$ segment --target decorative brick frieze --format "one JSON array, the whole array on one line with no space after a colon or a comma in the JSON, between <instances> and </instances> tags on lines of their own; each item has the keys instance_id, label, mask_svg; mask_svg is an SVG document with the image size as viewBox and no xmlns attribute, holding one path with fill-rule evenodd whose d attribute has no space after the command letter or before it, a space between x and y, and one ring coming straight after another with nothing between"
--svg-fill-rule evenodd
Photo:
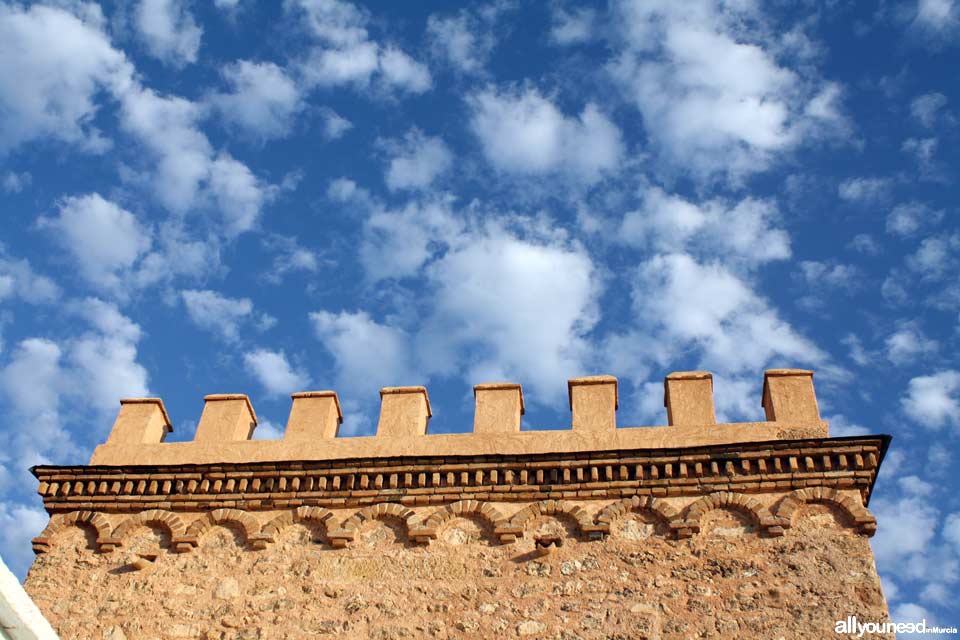
<instances>
[{"instance_id":1,"label":"decorative brick frieze","mask_svg":"<svg viewBox=\"0 0 960 640\"><path fill-rule=\"evenodd\" d=\"M721 491L733 491L746 494L773 491L790 491L819 486L858 490L867 503L887 439L872 437L748 443L732 446L650 450L631 450L564 454L459 456L148 467L40 466L33 468L46 509L52 513L85 510L108 512L136 512L153 509L187 511L238 508L253 510L306 506L341 507L393 502L408 505L453 503L465 499L519 501L614 498L636 495L663 496L701 495Z\"/></svg>"}]
</instances>

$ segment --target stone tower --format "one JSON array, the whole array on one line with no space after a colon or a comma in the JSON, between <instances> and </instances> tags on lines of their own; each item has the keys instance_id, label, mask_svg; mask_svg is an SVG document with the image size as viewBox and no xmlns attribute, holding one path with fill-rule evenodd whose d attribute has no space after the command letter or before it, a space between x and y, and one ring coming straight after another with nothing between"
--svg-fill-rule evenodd
<instances>
[{"instance_id":1,"label":"stone tower","mask_svg":"<svg viewBox=\"0 0 960 640\"><path fill-rule=\"evenodd\" d=\"M33 542L37 557L24 586L63 638L154 639L182 638L277 639L320 638L817 638L833 637L837 620L885 621L888 615L868 540L877 525L867 506L889 436L830 437L820 417L810 370L769 370L761 390L766 422L717 424L711 373L671 373L664 382L668 426L617 429L618 384L611 375L569 380L572 429L556 431L520 431L524 402L521 386L507 382L474 386L476 405L472 434L426 434L432 410L425 387L384 387L376 436L336 437L342 417L336 392L295 393L283 440L251 441L257 417L245 395L208 395L192 442L163 443L172 426L161 399L125 399L109 437L86 466L41 466L33 468L51 523Z\"/></svg>"}]
</instances>

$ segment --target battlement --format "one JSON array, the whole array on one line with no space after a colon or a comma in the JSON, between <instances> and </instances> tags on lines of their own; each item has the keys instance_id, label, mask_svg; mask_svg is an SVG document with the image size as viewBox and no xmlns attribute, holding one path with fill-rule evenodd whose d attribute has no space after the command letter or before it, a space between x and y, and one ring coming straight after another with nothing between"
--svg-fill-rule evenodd
<instances>
[{"instance_id":1,"label":"battlement","mask_svg":"<svg viewBox=\"0 0 960 640\"><path fill-rule=\"evenodd\" d=\"M173 428L161 398L124 399L107 442L95 449L90 465L145 465L233 463L405 456L566 453L603 450L675 448L828 436L828 425L820 419L811 370L779 369L765 371L761 396L766 422L717 423L714 406L712 374L703 371L669 373L663 384L668 426L618 428L616 414L619 407L618 380L606 375L577 378L567 381L572 428L566 430L520 431L525 408L521 385L507 382L482 383L474 386L475 410L472 433L428 434L428 426L433 413L425 386L387 387L380 391L381 408L375 437L342 437L337 433L344 418L336 391L295 392L282 440L251 440L258 421L249 397L239 394L208 395L192 442L164 443Z\"/></svg>"},{"instance_id":2,"label":"battlement","mask_svg":"<svg viewBox=\"0 0 960 640\"><path fill-rule=\"evenodd\" d=\"M50 523L32 542L38 555L26 587L63 637L303 638L326 634L352 638L524 636L557 638L573 627L582 638L788 637L819 638L832 633L834 621L849 615L881 620L888 615L867 539L878 526L867 506L890 438L882 435L831 438L820 416L810 370L767 370L760 393L765 422L717 424L710 372L672 372L663 381L667 426L617 428L618 381L610 375L568 380L569 430L521 431L526 402L520 384L504 382L477 384L472 433L429 434L433 409L424 386L384 387L375 436L340 437L343 412L336 391L295 392L284 434L277 440L251 440L259 420L248 397L234 394L208 395L192 441L164 443L173 426L160 398L123 399L112 432L87 465L33 467ZM66 593L79 606L66 610L59 604ZM806 606L811 593L823 595L814 607Z\"/></svg>"}]
</instances>

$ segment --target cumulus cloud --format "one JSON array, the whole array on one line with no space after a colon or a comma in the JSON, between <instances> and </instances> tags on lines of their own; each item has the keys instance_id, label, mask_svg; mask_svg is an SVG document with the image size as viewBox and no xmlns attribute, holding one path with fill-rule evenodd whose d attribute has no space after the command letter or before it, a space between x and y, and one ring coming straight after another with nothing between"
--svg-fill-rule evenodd
<instances>
[{"instance_id":1,"label":"cumulus cloud","mask_svg":"<svg viewBox=\"0 0 960 640\"><path fill-rule=\"evenodd\" d=\"M245 60L241 60L223 68L222 75L232 90L228 93L214 93L207 99L218 111L223 120L261 140L283 137L290 131L294 118L303 106L302 96L295 80L275 64L267 62L261 63Z\"/></svg>"},{"instance_id":2,"label":"cumulus cloud","mask_svg":"<svg viewBox=\"0 0 960 640\"><path fill-rule=\"evenodd\" d=\"M287 11L302 18L308 31L319 43L308 52L300 67L300 73L309 86L327 88L348 85L363 89L367 87L376 79L384 89L413 93L422 93L432 88L432 78L428 68L395 46L384 46L370 39L367 27L370 18L365 11L348 2L340 0L287 0L284 5Z\"/></svg>"},{"instance_id":3,"label":"cumulus cloud","mask_svg":"<svg viewBox=\"0 0 960 640\"><path fill-rule=\"evenodd\" d=\"M907 257L906 264L911 271L918 274L925 280L938 280L957 270L960 265L960 234L943 234L925 238L915 252Z\"/></svg>"},{"instance_id":4,"label":"cumulus cloud","mask_svg":"<svg viewBox=\"0 0 960 640\"><path fill-rule=\"evenodd\" d=\"M529 386L531 399L546 403L558 402L564 391L562 380L582 374L590 350L586 336L598 320L597 299L601 289L596 267L584 248L560 239L540 237L535 233L523 238L498 224L490 224L465 235L456 246L428 267L427 275L434 292L434 307L419 338L424 347L419 352L431 354L429 368L446 373L461 372L467 380L519 379ZM468 363L456 365L460 357L450 357L455 353L475 353Z\"/></svg>"},{"instance_id":5,"label":"cumulus cloud","mask_svg":"<svg viewBox=\"0 0 960 640\"><path fill-rule=\"evenodd\" d=\"M919 358L935 354L939 348L937 341L928 338L919 327L912 324L908 324L903 326L886 338L885 345L887 358L893 363L900 366L913 362Z\"/></svg>"},{"instance_id":6,"label":"cumulus cloud","mask_svg":"<svg viewBox=\"0 0 960 640\"><path fill-rule=\"evenodd\" d=\"M569 11L559 6L555 6L552 13L552 24L550 32L550 39L555 43L562 46L566 46L586 42L592 39L595 34L597 17L595 9L587 8L577 8Z\"/></svg>"},{"instance_id":7,"label":"cumulus cloud","mask_svg":"<svg viewBox=\"0 0 960 640\"><path fill-rule=\"evenodd\" d=\"M26 7L15 4L2 4L0 8L0 110L4 114L0 122L0 151L6 151L26 142L47 138L74 144L89 151L102 152L110 145L93 123L97 112L96 98L103 91L122 92L131 84L133 68L123 53L113 48L103 30L104 19L97 5L82 5L82 11L75 15L63 9L39 4Z\"/></svg>"},{"instance_id":8,"label":"cumulus cloud","mask_svg":"<svg viewBox=\"0 0 960 640\"><path fill-rule=\"evenodd\" d=\"M4 247L0 244L0 301L15 297L31 304L42 304L54 302L61 296L61 289L52 279L37 273L27 259L16 259L8 255Z\"/></svg>"},{"instance_id":9,"label":"cumulus cloud","mask_svg":"<svg viewBox=\"0 0 960 640\"><path fill-rule=\"evenodd\" d=\"M838 187L838 194L840 198L848 202L869 204L884 200L888 195L892 185L890 179L873 177L861 177L844 180Z\"/></svg>"},{"instance_id":10,"label":"cumulus cloud","mask_svg":"<svg viewBox=\"0 0 960 640\"><path fill-rule=\"evenodd\" d=\"M413 129L400 140L388 141L384 143L389 160L385 178L389 190L420 189L428 187L436 178L451 170L454 156L442 139L425 135L419 129Z\"/></svg>"},{"instance_id":11,"label":"cumulus cloud","mask_svg":"<svg viewBox=\"0 0 960 640\"><path fill-rule=\"evenodd\" d=\"M808 339L796 332L770 305L768 301L756 294L748 281L718 263L700 263L688 254L676 253L656 256L642 264L636 271L632 289L633 308L638 317L655 318L657 334L650 338L660 341L665 348L680 349L696 347L701 351L701 362L707 370L736 373L760 370L769 362L796 362L819 363L826 361L826 355Z\"/></svg>"},{"instance_id":12,"label":"cumulus cloud","mask_svg":"<svg viewBox=\"0 0 960 640\"><path fill-rule=\"evenodd\" d=\"M800 275L807 286L819 293L829 289L837 289L851 291L857 288L861 282L863 277L862 272L855 265L843 264L836 261L801 261L799 265L800 269Z\"/></svg>"},{"instance_id":13,"label":"cumulus cloud","mask_svg":"<svg viewBox=\"0 0 960 640\"><path fill-rule=\"evenodd\" d=\"M245 353L243 357L245 366L248 372L256 378L270 395L282 395L304 390L309 384L310 380L306 372L291 366L284 352L264 349L257 349L251 352Z\"/></svg>"},{"instance_id":14,"label":"cumulus cloud","mask_svg":"<svg viewBox=\"0 0 960 640\"><path fill-rule=\"evenodd\" d=\"M147 370L137 362L137 345L141 337L141 327L120 312L116 305L91 298L74 305L75 313L87 320L94 329L69 342L69 358L83 380L86 391L86 398L90 405L104 412L115 410L120 397L143 397L149 395Z\"/></svg>"},{"instance_id":15,"label":"cumulus cloud","mask_svg":"<svg viewBox=\"0 0 960 640\"><path fill-rule=\"evenodd\" d=\"M489 88L469 96L470 128L479 141L487 161L500 171L522 175L543 175L559 171L587 183L596 182L604 174L617 170L624 151L620 130L594 103L588 103L579 116L567 116L549 99L533 88L518 90Z\"/></svg>"},{"instance_id":16,"label":"cumulus cloud","mask_svg":"<svg viewBox=\"0 0 960 640\"><path fill-rule=\"evenodd\" d=\"M121 287L138 260L152 247L151 230L143 226L132 213L105 199L96 192L81 196L66 197L59 203L57 217L38 219L39 226L50 231L52 237L73 259L81 276L96 287L114 291Z\"/></svg>"},{"instance_id":17,"label":"cumulus cloud","mask_svg":"<svg viewBox=\"0 0 960 640\"><path fill-rule=\"evenodd\" d=\"M309 315L316 337L334 358L337 382L353 398L347 399L354 404L371 400L366 396L385 386L416 384L423 381L415 375L409 336L403 329L376 321L366 311L332 313L327 311L317 311Z\"/></svg>"},{"instance_id":18,"label":"cumulus cloud","mask_svg":"<svg viewBox=\"0 0 960 640\"><path fill-rule=\"evenodd\" d=\"M300 271L308 273L316 273L319 268L319 262L316 253L299 245L296 238L284 236L274 236L265 240L264 245L275 252L271 268L266 275L268 282L279 283L290 273Z\"/></svg>"},{"instance_id":19,"label":"cumulus cloud","mask_svg":"<svg viewBox=\"0 0 960 640\"><path fill-rule=\"evenodd\" d=\"M431 199L420 202L412 201L397 209L389 209L377 204L364 221L363 238L360 250L360 259L368 279L373 282L390 278L404 278L417 275L421 268L433 254L432 248L436 242L449 243L461 233L463 223L451 212L449 200L444 199Z\"/></svg>"},{"instance_id":20,"label":"cumulus cloud","mask_svg":"<svg viewBox=\"0 0 960 640\"><path fill-rule=\"evenodd\" d=\"M177 68L196 61L203 31L196 23L184 0L140 0L134 11L134 25L137 33L150 54L160 60Z\"/></svg>"},{"instance_id":21,"label":"cumulus cloud","mask_svg":"<svg viewBox=\"0 0 960 640\"><path fill-rule=\"evenodd\" d=\"M21 192L31 184L32 180L32 175L28 172L18 173L10 171L5 174L0 182L0 186L5 194L16 194Z\"/></svg>"},{"instance_id":22,"label":"cumulus cloud","mask_svg":"<svg viewBox=\"0 0 960 640\"><path fill-rule=\"evenodd\" d=\"M321 110L323 136L329 140L334 140L339 138L346 134L353 126L351 122L327 107Z\"/></svg>"},{"instance_id":23,"label":"cumulus cloud","mask_svg":"<svg viewBox=\"0 0 960 640\"><path fill-rule=\"evenodd\" d=\"M960 372L953 370L943 370L931 375L914 377L909 382L907 392L901 399L901 406L904 411L913 421L922 426L936 429L945 425L960 426Z\"/></svg>"},{"instance_id":24,"label":"cumulus cloud","mask_svg":"<svg viewBox=\"0 0 960 640\"><path fill-rule=\"evenodd\" d=\"M4 549L3 560L14 574L22 579L35 559L35 555L32 550L31 539L41 533L49 521L49 516L43 508L12 502L0 501L0 548Z\"/></svg>"},{"instance_id":25,"label":"cumulus cloud","mask_svg":"<svg viewBox=\"0 0 960 640\"><path fill-rule=\"evenodd\" d=\"M912 100L910 104L910 111L911 115L918 123L927 128L932 128L942 119L952 122L952 118L946 110L948 99L941 93L934 92L921 95Z\"/></svg>"},{"instance_id":26,"label":"cumulus cloud","mask_svg":"<svg viewBox=\"0 0 960 640\"><path fill-rule=\"evenodd\" d=\"M644 192L642 206L625 214L617 237L622 242L663 252L668 252L691 246L706 255L722 256L734 260L754 264L789 258L791 254L789 237L785 231L775 226L780 216L774 202L747 198L735 204L718 199L696 204L679 196L668 194L659 187L651 187Z\"/></svg>"},{"instance_id":27,"label":"cumulus cloud","mask_svg":"<svg viewBox=\"0 0 960 640\"><path fill-rule=\"evenodd\" d=\"M780 64L774 42L768 42L762 29L747 31L742 25L763 23L760 6L752 3L722 3L710 1L680 4L665 2L618 2L617 24L621 32L621 53L610 67L611 74L640 111L646 132L662 160L677 171L683 171L701 179L740 178L768 167L784 153L807 140L847 128L838 106L842 91L838 85L802 77L799 71Z\"/></svg>"},{"instance_id":28,"label":"cumulus cloud","mask_svg":"<svg viewBox=\"0 0 960 640\"><path fill-rule=\"evenodd\" d=\"M492 30L473 14L462 9L456 16L432 15L428 17L426 32L434 55L444 60L457 71L464 74L474 74L482 72L496 42Z\"/></svg>"},{"instance_id":29,"label":"cumulus cloud","mask_svg":"<svg viewBox=\"0 0 960 640\"><path fill-rule=\"evenodd\" d=\"M209 202L217 205L224 234L231 237L253 228L258 219L263 205L272 198L273 191L252 174L248 167L225 152L215 153L207 138L197 126L203 111L199 104L177 97L159 95L147 88L130 92L124 96L121 122L123 127L139 139L156 162L156 166L150 178L150 186L161 203L172 212L184 214Z\"/></svg>"},{"instance_id":30,"label":"cumulus cloud","mask_svg":"<svg viewBox=\"0 0 960 640\"><path fill-rule=\"evenodd\" d=\"M217 334L226 341L233 342L239 339L239 332L241 325L250 324L261 329L268 328L276 321L268 315L255 313L252 301L247 298L230 298L211 290L184 290L180 294L190 320L199 327Z\"/></svg>"},{"instance_id":31,"label":"cumulus cloud","mask_svg":"<svg viewBox=\"0 0 960 640\"><path fill-rule=\"evenodd\" d=\"M914 201L897 205L886 218L886 230L890 233L904 237L913 236L923 228L937 224L943 215L942 211L933 209L922 203Z\"/></svg>"}]
</instances>

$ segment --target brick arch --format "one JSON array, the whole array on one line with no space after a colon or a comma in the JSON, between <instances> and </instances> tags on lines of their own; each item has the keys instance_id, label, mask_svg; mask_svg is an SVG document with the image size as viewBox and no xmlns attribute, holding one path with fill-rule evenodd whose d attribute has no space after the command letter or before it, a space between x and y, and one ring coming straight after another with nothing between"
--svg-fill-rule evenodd
<instances>
[{"instance_id":1,"label":"brick arch","mask_svg":"<svg viewBox=\"0 0 960 640\"><path fill-rule=\"evenodd\" d=\"M140 526L156 525L168 532L172 541L183 537L186 533L186 526L178 515L168 511L156 509L141 512L127 518L114 528L111 536L115 542L116 546L122 546L122 541L134 529Z\"/></svg>"},{"instance_id":2,"label":"brick arch","mask_svg":"<svg viewBox=\"0 0 960 640\"><path fill-rule=\"evenodd\" d=\"M606 506L597 514L596 519L597 525L605 527L605 533L609 533L611 524L621 519L629 512L647 512L653 514L667 525L670 526L681 519L680 514L674 507L665 501L651 496L642 497L635 496L614 502Z\"/></svg>"},{"instance_id":3,"label":"brick arch","mask_svg":"<svg viewBox=\"0 0 960 640\"><path fill-rule=\"evenodd\" d=\"M322 507L308 506L301 506L299 508L282 513L263 526L261 535L273 537L283 529L297 523L311 523L323 525L325 529L331 529L331 521L334 516L332 512Z\"/></svg>"},{"instance_id":4,"label":"brick arch","mask_svg":"<svg viewBox=\"0 0 960 640\"><path fill-rule=\"evenodd\" d=\"M513 529L519 530L520 534L532 520L540 516L566 516L576 521L580 533L586 533L592 528L593 518L581 507L562 500L544 500L529 505L521 510L510 519L509 524Z\"/></svg>"},{"instance_id":5,"label":"brick arch","mask_svg":"<svg viewBox=\"0 0 960 640\"><path fill-rule=\"evenodd\" d=\"M343 522L340 527L327 533L332 546L339 548L354 540L359 529L363 523L368 521L395 518L403 522L409 535L413 524L416 518L416 514L408 508L396 503L381 503L364 508Z\"/></svg>"},{"instance_id":6,"label":"brick arch","mask_svg":"<svg viewBox=\"0 0 960 640\"><path fill-rule=\"evenodd\" d=\"M115 547L112 543L110 523L103 514L89 511L75 511L53 516L42 533L32 540L33 548L36 553L43 553L50 550L52 537L71 526L92 528L96 534L96 547L98 551L109 552Z\"/></svg>"},{"instance_id":7,"label":"brick arch","mask_svg":"<svg viewBox=\"0 0 960 640\"><path fill-rule=\"evenodd\" d=\"M508 521L493 504L472 500L464 500L447 505L436 511L420 524L421 527L439 530L442 526L455 518L473 515L480 518L495 528Z\"/></svg>"},{"instance_id":8,"label":"brick arch","mask_svg":"<svg viewBox=\"0 0 960 640\"><path fill-rule=\"evenodd\" d=\"M701 498L688 507L684 518L673 522L671 526L676 532L678 537L684 538L700 531L700 522L704 514L715 509L731 509L748 515L761 529L765 529L773 524L768 510L758 501L743 494L728 492L716 492Z\"/></svg>"},{"instance_id":9,"label":"brick arch","mask_svg":"<svg viewBox=\"0 0 960 640\"><path fill-rule=\"evenodd\" d=\"M217 525L235 525L243 531L245 541L256 549L263 548L262 539L260 532L261 528L257 519L250 514L237 509L218 509L207 513L193 522L187 530L184 536L176 540L178 550L187 550L184 545L194 547L198 546L199 540L208 530Z\"/></svg>"},{"instance_id":10,"label":"brick arch","mask_svg":"<svg viewBox=\"0 0 960 640\"><path fill-rule=\"evenodd\" d=\"M492 504L475 500L461 500L445 506L434 512L425 519L415 524L408 519L409 536L418 542L425 543L436 538L440 530L449 522L458 517L476 516L491 526L494 531L507 523L507 518Z\"/></svg>"},{"instance_id":11,"label":"brick arch","mask_svg":"<svg viewBox=\"0 0 960 640\"><path fill-rule=\"evenodd\" d=\"M842 494L835 489L824 487L813 487L792 491L773 509L773 515L784 529L791 527L794 514L801 505L808 503L821 503L833 505L846 514L855 525L858 532L867 536L871 536L875 533L877 525L876 520L870 511L851 496Z\"/></svg>"}]
</instances>

